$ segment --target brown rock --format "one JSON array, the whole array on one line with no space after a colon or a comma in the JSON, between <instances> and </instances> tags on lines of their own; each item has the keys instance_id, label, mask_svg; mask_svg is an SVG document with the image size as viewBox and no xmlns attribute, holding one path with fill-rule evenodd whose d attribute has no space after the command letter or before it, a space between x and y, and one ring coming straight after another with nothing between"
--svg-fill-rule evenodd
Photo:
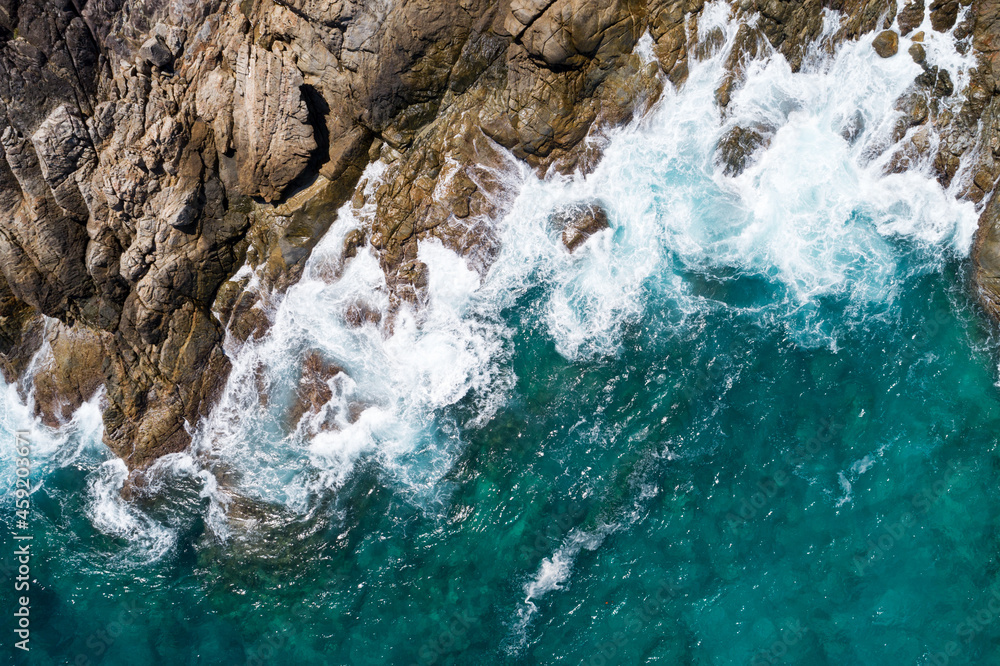
<instances>
[{"instance_id":1,"label":"brown rock","mask_svg":"<svg viewBox=\"0 0 1000 666\"><path fill-rule=\"evenodd\" d=\"M875 37L873 43L873 47L878 55L883 58L887 58L895 55L898 51L899 35L893 31L889 30L885 30Z\"/></svg>"},{"instance_id":2,"label":"brown rock","mask_svg":"<svg viewBox=\"0 0 1000 666\"><path fill-rule=\"evenodd\" d=\"M729 103L734 86L742 84L746 66L752 59L756 58L763 52L762 43L764 39L763 35L743 22L738 28L732 49L729 54L725 64L727 72L722 83L716 92L716 101L722 107L726 107Z\"/></svg>"},{"instance_id":3,"label":"brown rock","mask_svg":"<svg viewBox=\"0 0 1000 666\"><path fill-rule=\"evenodd\" d=\"M974 266L974 278L980 303L994 319L1000 320L1000 198L993 194L980 216L978 231L972 257Z\"/></svg>"},{"instance_id":4,"label":"brown rock","mask_svg":"<svg viewBox=\"0 0 1000 666\"><path fill-rule=\"evenodd\" d=\"M587 202L580 204L575 204L562 209L553 214L552 221L555 227L562 230L561 239L565 247L572 253L584 243L591 235L605 229L609 228L607 210L598 202Z\"/></svg>"},{"instance_id":5,"label":"brown rock","mask_svg":"<svg viewBox=\"0 0 1000 666\"><path fill-rule=\"evenodd\" d=\"M157 36L153 36L144 42L140 48L138 54L140 58L161 69L166 69L173 62L173 55L161 38Z\"/></svg>"},{"instance_id":6,"label":"brown rock","mask_svg":"<svg viewBox=\"0 0 1000 666\"><path fill-rule=\"evenodd\" d=\"M924 0L909 0L898 13L897 18L897 23L899 28L900 34L905 36L918 26L923 22L925 9Z\"/></svg>"},{"instance_id":7,"label":"brown rock","mask_svg":"<svg viewBox=\"0 0 1000 666\"><path fill-rule=\"evenodd\" d=\"M956 22L959 8L959 4L957 0L931 0L929 7L932 28L939 32L946 32L952 28Z\"/></svg>"},{"instance_id":8,"label":"brown rock","mask_svg":"<svg viewBox=\"0 0 1000 666\"><path fill-rule=\"evenodd\" d=\"M301 377L288 413L288 422L291 427L295 427L306 413L318 413L332 399L333 395L329 381L344 371L335 365L326 362L318 351L307 352L303 360Z\"/></svg>"},{"instance_id":9,"label":"brown rock","mask_svg":"<svg viewBox=\"0 0 1000 666\"><path fill-rule=\"evenodd\" d=\"M919 125L927 121L929 114L929 109L926 98L923 94L916 92L903 97L896 103L896 108L905 114L904 121L908 126L914 126Z\"/></svg>"},{"instance_id":10,"label":"brown rock","mask_svg":"<svg viewBox=\"0 0 1000 666\"><path fill-rule=\"evenodd\" d=\"M359 301L350 305L345 312L344 317L347 323L355 328L359 328L367 323L377 325L381 322L382 316L380 312L376 309L363 302Z\"/></svg>"},{"instance_id":11,"label":"brown rock","mask_svg":"<svg viewBox=\"0 0 1000 666\"><path fill-rule=\"evenodd\" d=\"M48 426L55 427L68 421L79 406L91 398L104 383L102 368L104 359L103 344L97 335L84 328L72 328L54 321L44 335L49 346L48 352L34 371L33 382L34 412Z\"/></svg>"},{"instance_id":12,"label":"brown rock","mask_svg":"<svg viewBox=\"0 0 1000 666\"><path fill-rule=\"evenodd\" d=\"M258 295L248 291L243 291L232 306L232 313L228 321L228 328L233 337L240 342L245 342L249 340L261 340L271 326L270 319L265 311Z\"/></svg>"},{"instance_id":13,"label":"brown rock","mask_svg":"<svg viewBox=\"0 0 1000 666\"><path fill-rule=\"evenodd\" d=\"M723 172L728 176L736 176L740 174L752 163L754 156L759 149L768 145L773 135L773 130L762 126L745 128L740 126L736 126L725 134L720 140L717 149L717 163L723 166Z\"/></svg>"},{"instance_id":14,"label":"brown rock","mask_svg":"<svg viewBox=\"0 0 1000 666\"><path fill-rule=\"evenodd\" d=\"M242 192L270 201L280 198L289 184L300 175L317 146L309 120L308 110L301 92L304 82L288 50L280 50L276 53L250 45L241 48L236 65L236 84L233 117L240 184Z\"/></svg>"},{"instance_id":15,"label":"brown rock","mask_svg":"<svg viewBox=\"0 0 1000 666\"><path fill-rule=\"evenodd\" d=\"M364 246L366 239L365 232L360 229L355 229L348 233L344 240L343 249L342 253L345 260L356 256L360 248Z\"/></svg>"}]
</instances>

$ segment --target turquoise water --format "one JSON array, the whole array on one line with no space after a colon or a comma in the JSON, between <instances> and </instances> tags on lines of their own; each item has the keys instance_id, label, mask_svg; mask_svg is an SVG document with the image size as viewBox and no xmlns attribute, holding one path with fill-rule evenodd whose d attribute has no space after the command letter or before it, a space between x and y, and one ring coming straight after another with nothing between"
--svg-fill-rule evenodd
<instances>
[{"instance_id":1,"label":"turquoise water","mask_svg":"<svg viewBox=\"0 0 1000 666\"><path fill-rule=\"evenodd\" d=\"M3 436L29 425L38 490L32 495L31 653L13 651L13 618L5 631L13 664L1000 664L1000 579L996 432L1000 427L996 340L968 294L968 245L976 214L923 175L886 176L866 155L885 134L879 120L909 79L908 63L875 60L863 43L795 76L778 59L754 72L725 120L710 101L720 73L715 59L696 66L683 92L669 93L652 115L614 137L601 167L587 179L540 181L511 167L520 192L502 226L503 251L485 276L433 242L420 249L430 268L430 306L420 319L403 317L392 336L344 326L341 306L362 294L384 307L375 258L362 254L334 281L321 277L349 229L364 221L346 208L277 312L273 332L258 346L233 351L235 375L213 419L198 432L192 454L173 457L158 469L153 493L128 505L116 497L123 471L100 444L96 407L88 406L60 433L34 426L7 386ZM352 377L335 386L331 431L281 426L282 392L308 349L318 349ZM712 148L729 123L765 116L781 129L757 163L736 180L719 175ZM611 226L572 256L561 250L547 216L561 204L597 198L609 209ZM845 107L868 115L868 130L855 146L839 137ZM14 550L14 498L1 501L3 554ZM275 399L263 405L250 372L265 375ZM3 570L4 608L14 608L14 574ZM3 483L14 487L13 454L4 447ZM360 418L347 419L341 406L363 404Z\"/></svg>"}]
</instances>

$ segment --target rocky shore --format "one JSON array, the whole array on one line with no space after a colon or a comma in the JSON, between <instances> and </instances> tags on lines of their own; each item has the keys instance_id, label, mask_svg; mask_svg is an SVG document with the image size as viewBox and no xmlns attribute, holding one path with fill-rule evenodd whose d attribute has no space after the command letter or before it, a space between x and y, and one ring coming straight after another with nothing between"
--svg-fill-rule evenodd
<instances>
[{"instance_id":1,"label":"rocky shore","mask_svg":"<svg viewBox=\"0 0 1000 666\"><path fill-rule=\"evenodd\" d=\"M419 300L427 269L417 258L418 241L436 237L485 270L497 250L493 227L517 193L498 175L517 159L540 174L587 172L600 160L604 133L650 108L668 86L683 86L691 62L722 49L721 35L700 34L703 0L406 0L369 2L312 0L83 0L76 2L0 0L0 368L51 426L63 422L103 385L106 444L135 471L190 444L192 427L210 411L230 371L223 342L244 343L268 330L268 300L297 281L313 248L347 201L377 209L370 226L348 237L345 258L368 244L379 259L395 306ZM913 58L924 70L897 105L902 113L890 169L900 171L929 159L940 182L983 208L974 253L975 287L986 310L1000 318L1000 202L992 195L1000 170L1000 8L993 1L893 0L739 0L730 11L746 19L726 59L728 74L715 96L723 113L750 60L779 53L798 70L810 45L823 38L827 48L875 31L878 56ZM979 65L961 91L945 71L929 65L916 31L927 16L933 31L952 34L958 49L973 49ZM775 128L736 128L719 145L719 164L729 176L741 172ZM607 223L602 210L590 205L558 215L569 252ZM322 361L307 362L303 404L293 421L323 402ZM376 159L388 164L380 185L366 197L362 173ZM823 33L828 9L843 13L835 33ZM260 276L254 285L232 276L246 263ZM391 327L391 318L358 310L357 319ZM647 34L653 57L636 52ZM899 53L900 34L916 43Z\"/></svg>"}]
</instances>

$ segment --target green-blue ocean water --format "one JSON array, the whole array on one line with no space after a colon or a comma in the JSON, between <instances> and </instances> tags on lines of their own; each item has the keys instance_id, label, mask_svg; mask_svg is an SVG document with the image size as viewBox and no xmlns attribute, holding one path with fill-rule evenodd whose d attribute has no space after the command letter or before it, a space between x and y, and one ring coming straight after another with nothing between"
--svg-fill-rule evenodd
<instances>
[{"instance_id":1,"label":"green-blue ocean water","mask_svg":"<svg viewBox=\"0 0 1000 666\"><path fill-rule=\"evenodd\" d=\"M329 445L279 439L297 452L282 458L262 453L240 471L249 479L268 460L277 468L230 508L231 534L219 533L216 496L194 459L180 462L155 491L126 505L115 499L114 468L90 411L57 435L32 431L34 492L28 531L17 528L13 494L0 501L2 563L13 565L14 533L31 534L30 653L15 650L16 569L1 567L3 653L12 663L138 665L175 664L1000 664L1000 570L997 345L969 290L968 239L959 228L927 231L935 220L963 217L928 176L884 181L838 133L839 104L877 116L894 100L841 99L840 68L854 68L874 85L904 88L911 73L868 56L850 51L811 79L779 65L760 71L733 107L779 114L782 128L757 166L734 183L719 175L711 153L724 121L708 112L719 73L710 62L694 70L684 93L669 93L652 120L616 137L601 168L582 185L526 180L500 258L455 317L487 329L492 380L466 380L465 389L397 411L420 434L399 454L379 432L337 469L336 482L310 484L303 500L292 489L330 469ZM585 195L609 208L611 226L571 258L543 221L554 205ZM333 312L320 326L294 309L296 298L323 316L330 293L307 276L275 328L336 358L341 324ZM271 450L273 435L247 412L240 451ZM434 275L456 275L439 250L427 256L434 299L447 300ZM3 438L27 418L7 386ZM14 488L14 458L5 443L2 479Z\"/></svg>"},{"instance_id":2,"label":"green-blue ocean water","mask_svg":"<svg viewBox=\"0 0 1000 666\"><path fill-rule=\"evenodd\" d=\"M957 266L911 283L894 316L844 336L841 350L799 348L785 333L736 315L707 316L685 336L664 335L662 317L653 313L625 333L620 356L586 363L567 363L531 322L531 293L510 317L518 332L512 364L520 377L510 403L482 428L468 434L468 447L447 478L455 489L439 513L420 512L381 483L377 465L362 465L338 494L308 519L278 513L262 523L250 543L216 544L205 537L198 494L180 489L147 509L171 517L180 530L176 549L152 565L129 566L114 557L123 544L96 532L84 515L85 479L97 463L89 459L49 473L34 498L31 651L27 664L184 664L430 664L499 663L550 664L922 663L954 641L960 651L948 663L985 664L1000 659L1000 615L991 610L991 587L1000 584L996 434L1000 421L994 347L985 341L985 326L966 298ZM572 561L572 576L540 599L530 623L518 625L528 580L580 531L593 535ZM735 281L717 286L718 297L759 286ZM12 607L12 576L2 581L7 607ZM7 559L15 546L5 528L2 545ZM8 612L5 651L11 646L13 621Z\"/></svg>"}]
</instances>

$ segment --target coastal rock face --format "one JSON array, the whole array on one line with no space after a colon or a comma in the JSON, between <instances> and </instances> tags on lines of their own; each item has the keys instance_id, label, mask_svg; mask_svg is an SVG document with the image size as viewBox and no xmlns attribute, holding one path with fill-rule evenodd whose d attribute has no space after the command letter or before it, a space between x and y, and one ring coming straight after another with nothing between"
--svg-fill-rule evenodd
<instances>
[{"instance_id":1,"label":"coastal rock face","mask_svg":"<svg viewBox=\"0 0 1000 666\"><path fill-rule=\"evenodd\" d=\"M100 334L83 327L70 327L53 319L45 334L46 350L36 360L39 366L32 377L35 412L47 426L57 426L67 422L79 406L93 397L103 384L103 346Z\"/></svg>"},{"instance_id":2,"label":"coastal rock face","mask_svg":"<svg viewBox=\"0 0 1000 666\"><path fill-rule=\"evenodd\" d=\"M973 253L974 281L979 299L985 309L995 318L1000 320L1000 201L996 194L995 186L1000 173L1000 80L1000 8L993 2L978 0L971 6L974 22L971 34L979 65L970 84L963 112L966 124L978 123L981 134L977 142L982 148L977 154L979 164L969 196L976 201L989 197L981 215Z\"/></svg>"},{"instance_id":3,"label":"coastal rock face","mask_svg":"<svg viewBox=\"0 0 1000 666\"><path fill-rule=\"evenodd\" d=\"M87 0L75 2L0 0L0 367L9 381L22 381L36 355L50 354L52 377L31 382L42 417L54 424L104 384L105 441L134 471L189 445L192 428L211 408L230 371L223 344L252 344L268 330L272 299L300 278L306 260L344 203L373 207L372 223L351 238L350 253L371 249L385 273L393 307L421 302L428 274L416 255L419 241L436 237L485 271L498 251L492 223L514 202L518 162L539 174L589 172L600 159L608 130L649 109L668 85L684 85L690 63L726 48L718 31L699 31L704 0L400 0L394 3L311 0ZM910 113L907 127L935 126L941 143L922 145L914 132L911 151L936 150L933 160L942 183L950 183L971 145L985 145L964 196L983 202L1000 173L991 150L1000 150L997 91L1000 17L994 3L978 0L965 12L959 3L933 1L926 7L934 30L952 30L970 40L983 62L967 91L955 91L947 74L927 65L915 85L930 102ZM779 52L796 71L823 30L825 10L840 10L845 18L829 44L890 28L906 35L924 20L924 2L910 0L898 14L895 0L749 0L732 5L734 16L750 17L727 56L725 81L715 96L723 111L742 82L747 62ZM739 173L769 136L767 128L736 128L720 146L720 160L729 176ZM996 242L990 202L977 245L983 294L995 294L990 257ZM596 212L587 224L566 227L570 251L607 223ZM358 325L393 325L359 305L345 316ZM386 165L376 188L359 183L366 166L377 159ZM937 101L958 94L968 97L957 115ZM245 265L256 277L234 276Z\"/></svg>"},{"instance_id":4,"label":"coastal rock face","mask_svg":"<svg viewBox=\"0 0 1000 666\"><path fill-rule=\"evenodd\" d=\"M255 44L243 44L236 62L232 120L234 127L234 149L238 157L239 188L242 193L262 198L268 202L278 199L288 184L304 170L313 151L317 148L302 90L304 84L302 74L295 66L293 53L284 49L274 52L262 49Z\"/></svg>"}]
</instances>

